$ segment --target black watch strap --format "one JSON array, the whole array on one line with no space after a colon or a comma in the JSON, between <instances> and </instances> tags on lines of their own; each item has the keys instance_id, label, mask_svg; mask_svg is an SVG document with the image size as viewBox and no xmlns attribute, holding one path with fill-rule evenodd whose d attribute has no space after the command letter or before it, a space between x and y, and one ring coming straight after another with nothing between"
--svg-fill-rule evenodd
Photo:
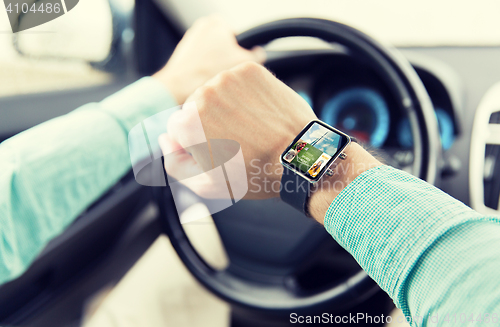
<instances>
[{"instance_id":1,"label":"black watch strap","mask_svg":"<svg viewBox=\"0 0 500 327\"><path fill-rule=\"evenodd\" d=\"M310 191L311 184L305 179L298 175L290 169L284 168L283 174L281 180L281 185L280 196L283 201L291 206L307 215L308 211L306 206Z\"/></svg>"}]
</instances>

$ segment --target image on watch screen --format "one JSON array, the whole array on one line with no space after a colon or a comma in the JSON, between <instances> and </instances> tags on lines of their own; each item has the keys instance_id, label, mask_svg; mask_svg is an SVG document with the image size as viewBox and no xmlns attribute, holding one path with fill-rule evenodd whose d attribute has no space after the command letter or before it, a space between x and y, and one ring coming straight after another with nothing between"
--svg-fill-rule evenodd
<instances>
[{"instance_id":1,"label":"image on watch screen","mask_svg":"<svg viewBox=\"0 0 500 327\"><path fill-rule=\"evenodd\" d=\"M282 155L282 161L301 173L308 178L314 180L321 176L322 172L328 168L333 161L340 153L344 148L347 142L347 137L337 132L332 128L316 122L312 122L307 126Z\"/></svg>"}]
</instances>

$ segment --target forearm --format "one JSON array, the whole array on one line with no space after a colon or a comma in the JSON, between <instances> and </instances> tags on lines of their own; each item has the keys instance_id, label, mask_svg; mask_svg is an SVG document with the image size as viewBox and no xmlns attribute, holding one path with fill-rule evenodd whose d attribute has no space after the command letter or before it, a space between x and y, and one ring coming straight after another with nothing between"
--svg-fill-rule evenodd
<instances>
[{"instance_id":1,"label":"forearm","mask_svg":"<svg viewBox=\"0 0 500 327\"><path fill-rule=\"evenodd\" d=\"M318 203L326 203L329 196L330 204L325 214L324 223L325 227L338 243L351 253L369 275L392 297L396 304L404 310L407 315L427 316L432 308L458 308L457 303L465 304L468 295L472 291L487 298L492 295L490 285L498 283L498 278L494 281L480 277L474 280L463 280L460 271L469 271L489 277L500 268L497 251L492 249L486 254L490 263L479 267L474 259L470 262L455 260L462 255L458 242L469 249L467 255L482 257L481 249L472 246L470 232L462 226L474 226L474 228L489 228L479 226L487 224L498 229L498 219L485 217L472 210L431 185L399 170L385 166L379 166L361 173L339 193L319 192ZM498 233L483 234L490 242L498 243ZM492 306L483 308L484 301L476 301L474 309L490 310ZM448 287L453 289L454 299L450 300L449 294L443 291ZM497 304L500 299L499 294L494 294ZM456 241L463 237L467 244ZM314 205L312 196L310 206Z\"/></svg>"},{"instance_id":2,"label":"forearm","mask_svg":"<svg viewBox=\"0 0 500 327\"><path fill-rule=\"evenodd\" d=\"M22 273L50 239L59 234L69 224L90 204L94 201L129 169L126 140L120 126L108 115L99 111L96 105L87 105L79 111L43 124L27 131L3 143L0 147L0 165L2 169L0 181L0 212L2 241L0 251L0 283L14 278ZM81 137L88 134L92 130L92 137Z\"/></svg>"},{"instance_id":3,"label":"forearm","mask_svg":"<svg viewBox=\"0 0 500 327\"><path fill-rule=\"evenodd\" d=\"M28 130L0 144L0 233L2 237L0 244L0 283L13 279L22 273L50 239L62 232L76 217L120 179L130 168L131 164L128 148L128 130L144 119L175 104L162 85L151 79L144 79L97 104L88 104L69 114L52 120Z\"/></svg>"},{"instance_id":4,"label":"forearm","mask_svg":"<svg viewBox=\"0 0 500 327\"><path fill-rule=\"evenodd\" d=\"M440 238L423 254L406 280L406 285L402 290L401 297L407 305L405 311L411 314L419 325L430 326L453 325L464 323L468 325L482 321L485 326L496 326L500 321L500 280L499 276L500 264L500 224L492 217L471 216L470 220L452 228Z\"/></svg>"}]
</instances>

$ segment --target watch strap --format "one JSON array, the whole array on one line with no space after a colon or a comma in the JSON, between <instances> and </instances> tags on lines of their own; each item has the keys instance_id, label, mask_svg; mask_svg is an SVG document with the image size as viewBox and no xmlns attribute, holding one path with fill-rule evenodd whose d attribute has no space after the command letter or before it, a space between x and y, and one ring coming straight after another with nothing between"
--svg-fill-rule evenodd
<instances>
[{"instance_id":1,"label":"watch strap","mask_svg":"<svg viewBox=\"0 0 500 327\"><path fill-rule=\"evenodd\" d=\"M307 207L307 203L309 196L311 184L305 179L300 176L293 171L285 167L283 173L281 180L281 185L280 196L283 201L291 206L307 215L308 213Z\"/></svg>"}]
</instances>

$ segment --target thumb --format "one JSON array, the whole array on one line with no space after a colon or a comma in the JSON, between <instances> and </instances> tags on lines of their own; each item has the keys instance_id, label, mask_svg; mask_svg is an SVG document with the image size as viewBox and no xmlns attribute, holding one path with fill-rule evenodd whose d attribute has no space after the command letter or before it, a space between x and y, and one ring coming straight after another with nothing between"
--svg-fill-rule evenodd
<instances>
[{"instance_id":1,"label":"thumb","mask_svg":"<svg viewBox=\"0 0 500 327\"><path fill-rule=\"evenodd\" d=\"M184 148L167 134L163 134L158 138L158 142L163 153L164 159L165 169L168 175L178 180L182 180L202 173L203 172L191 154L187 152Z\"/></svg>"},{"instance_id":2,"label":"thumb","mask_svg":"<svg viewBox=\"0 0 500 327\"><path fill-rule=\"evenodd\" d=\"M181 145L175 141L166 133L160 135L158 139L158 143L162 151L163 155L166 155L176 151L182 149Z\"/></svg>"}]
</instances>

